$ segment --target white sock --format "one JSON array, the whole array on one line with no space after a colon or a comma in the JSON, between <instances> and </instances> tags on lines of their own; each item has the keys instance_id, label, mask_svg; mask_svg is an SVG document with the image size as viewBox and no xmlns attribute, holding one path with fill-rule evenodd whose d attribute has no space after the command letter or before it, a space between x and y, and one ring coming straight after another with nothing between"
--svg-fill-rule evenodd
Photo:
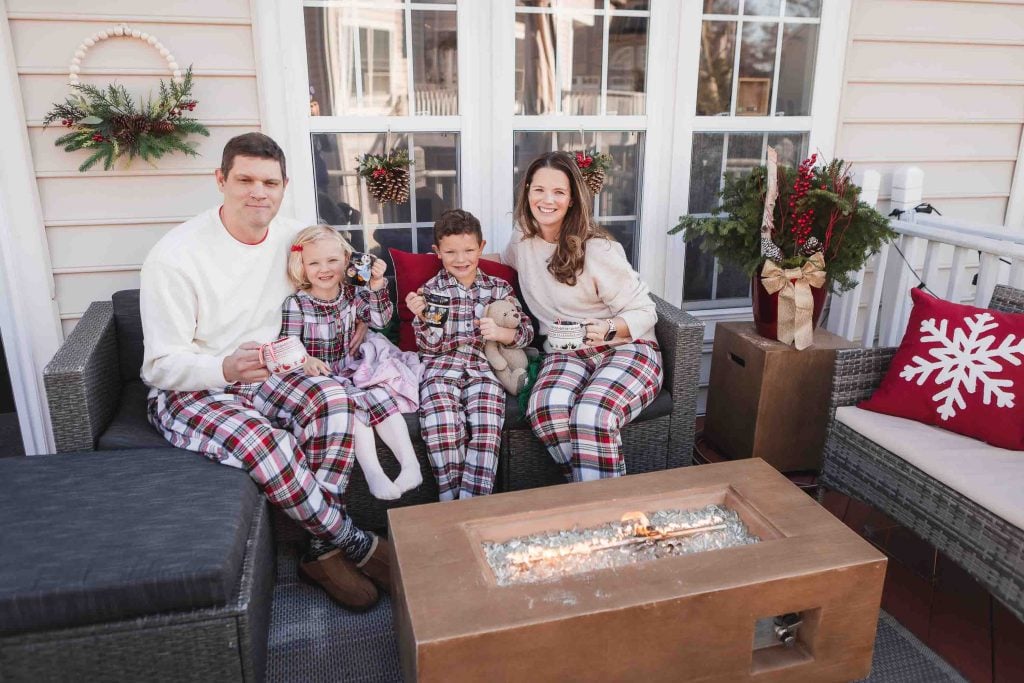
<instances>
[{"instance_id":1,"label":"white sock","mask_svg":"<svg viewBox=\"0 0 1024 683\"><path fill-rule=\"evenodd\" d=\"M456 490L447 490L439 493L439 501L443 502L455 500Z\"/></svg>"},{"instance_id":2,"label":"white sock","mask_svg":"<svg viewBox=\"0 0 1024 683\"><path fill-rule=\"evenodd\" d=\"M370 491L374 497L384 500L395 500L401 496L401 492L396 484L390 480L382 469L376 453L375 439L371 428L357 419L352 419L352 428L356 459L362 470Z\"/></svg>"},{"instance_id":3,"label":"white sock","mask_svg":"<svg viewBox=\"0 0 1024 683\"><path fill-rule=\"evenodd\" d=\"M392 451L401 466L401 471L394 483L402 493L416 488L421 485L423 480L419 462L416 456L409 434L407 425L402 415L398 414L388 417L375 427L377 434Z\"/></svg>"}]
</instances>

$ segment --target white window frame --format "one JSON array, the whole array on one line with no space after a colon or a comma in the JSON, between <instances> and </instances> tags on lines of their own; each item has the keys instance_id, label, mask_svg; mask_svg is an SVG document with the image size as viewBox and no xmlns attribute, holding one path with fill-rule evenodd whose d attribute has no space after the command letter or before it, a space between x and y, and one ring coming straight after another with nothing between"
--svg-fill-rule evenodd
<instances>
[{"instance_id":1,"label":"white window frame","mask_svg":"<svg viewBox=\"0 0 1024 683\"><path fill-rule=\"evenodd\" d=\"M822 0L810 115L801 117L700 116L696 114L703 5L702 0L685 0L680 44L688 46L680 54L675 88L677 105L676 134L672 152L672 186L686 189L671 194L670 202L671 225L688 212L691 160L694 132L755 132L766 133L809 131L809 150L831 159L835 150L851 5L844 0ZM680 264L679 268L666 268L664 282L665 299L682 307L686 245L681 235L669 235L663 248L669 263ZM734 308L720 307L691 311L694 315L712 320L749 319L751 313L748 305ZM777 55L774 88L777 88L778 65L781 55ZM738 39L735 47L738 54L741 47ZM737 79L734 75L734 92Z\"/></svg>"},{"instance_id":2,"label":"white window frame","mask_svg":"<svg viewBox=\"0 0 1024 683\"><path fill-rule=\"evenodd\" d=\"M448 131L460 134L460 205L481 218L489 251L500 251L512 233L513 132L533 130L643 131L645 138L638 246L640 274L655 293L681 306L685 245L680 236L666 233L687 212L693 132L746 131L772 132L809 131L809 148L829 156L834 153L851 5L844 0L823 0L822 5L810 117L697 117L696 108L703 0L651 0L648 40L647 99L645 116L515 116L515 0L458 0L459 117L379 116L309 117L302 3L253 0L253 6L263 130L280 142L287 155L293 189L286 199L285 210L310 221L316 214L310 132L393 132ZM708 309L698 314L749 317L749 307L733 309Z\"/></svg>"}]
</instances>

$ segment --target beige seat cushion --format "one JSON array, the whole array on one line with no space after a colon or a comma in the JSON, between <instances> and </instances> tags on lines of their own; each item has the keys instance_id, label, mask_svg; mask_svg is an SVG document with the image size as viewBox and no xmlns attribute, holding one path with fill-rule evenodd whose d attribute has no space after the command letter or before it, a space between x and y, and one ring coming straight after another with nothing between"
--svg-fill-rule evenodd
<instances>
[{"instance_id":1,"label":"beige seat cushion","mask_svg":"<svg viewBox=\"0 0 1024 683\"><path fill-rule=\"evenodd\" d=\"M968 437L906 419L846 406L837 410L836 419L951 488L1019 528L1024 528L1024 452L1002 449Z\"/></svg>"}]
</instances>

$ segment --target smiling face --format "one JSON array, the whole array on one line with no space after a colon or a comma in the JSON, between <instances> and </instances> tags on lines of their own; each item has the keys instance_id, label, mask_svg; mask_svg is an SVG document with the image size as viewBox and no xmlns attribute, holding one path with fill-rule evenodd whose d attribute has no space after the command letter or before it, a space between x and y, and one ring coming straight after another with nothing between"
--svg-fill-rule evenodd
<instances>
[{"instance_id":1,"label":"smiling face","mask_svg":"<svg viewBox=\"0 0 1024 683\"><path fill-rule=\"evenodd\" d=\"M433 250L441 260L444 268L464 286L470 286L475 279L478 263L486 242L473 234L453 234L442 237L439 244L433 246Z\"/></svg>"},{"instance_id":2,"label":"smiling face","mask_svg":"<svg viewBox=\"0 0 1024 683\"><path fill-rule=\"evenodd\" d=\"M233 237L243 242L254 243L262 240L271 221L276 215L280 207L287 182L283 177L280 163L276 160L247 156L236 156L226 178L220 168L216 172L218 187L224 196L224 201L221 215L223 223Z\"/></svg>"},{"instance_id":3,"label":"smiling face","mask_svg":"<svg viewBox=\"0 0 1024 683\"><path fill-rule=\"evenodd\" d=\"M349 256L337 241L330 239L321 239L305 243L302 250L302 260L305 277L310 283L309 293L318 299L330 300L335 298L338 294Z\"/></svg>"},{"instance_id":4,"label":"smiling face","mask_svg":"<svg viewBox=\"0 0 1024 683\"><path fill-rule=\"evenodd\" d=\"M568 210L572 203L569 177L562 171L554 168L542 167L536 170L529 182L528 193L528 200L531 213L545 238L554 238L559 234Z\"/></svg>"}]
</instances>

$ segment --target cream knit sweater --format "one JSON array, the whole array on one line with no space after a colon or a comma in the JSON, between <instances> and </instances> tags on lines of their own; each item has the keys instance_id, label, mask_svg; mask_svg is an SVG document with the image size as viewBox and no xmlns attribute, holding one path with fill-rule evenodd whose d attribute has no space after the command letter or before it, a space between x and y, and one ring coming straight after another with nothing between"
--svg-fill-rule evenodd
<instances>
[{"instance_id":1,"label":"cream knit sweater","mask_svg":"<svg viewBox=\"0 0 1024 683\"><path fill-rule=\"evenodd\" d=\"M230 236L219 217L218 206L172 229L150 251L141 270L141 315L145 340L142 378L150 386L168 390L189 391L219 389L227 385L222 368L223 360L247 340L264 343L275 340L280 331L282 301L294 291L286 276L286 262L291 242L302 223L278 217L272 221L265 241L255 245L244 244Z\"/></svg>"},{"instance_id":2,"label":"cream knit sweater","mask_svg":"<svg viewBox=\"0 0 1024 683\"><path fill-rule=\"evenodd\" d=\"M657 320L656 307L638 273L632 269L620 244L614 241L598 238L587 240L583 271L577 277L576 286L570 286L557 281L546 268L557 246L538 237L526 238L519 229L514 229L512 238L501 255L502 261L516 269L525 302L538 321L540 334L547 335L549 327L556 319L579 321L586 319L603 319L619 316L627 323L632 340L655 340L654 327Z\"/></svg>"}]
</instances>

